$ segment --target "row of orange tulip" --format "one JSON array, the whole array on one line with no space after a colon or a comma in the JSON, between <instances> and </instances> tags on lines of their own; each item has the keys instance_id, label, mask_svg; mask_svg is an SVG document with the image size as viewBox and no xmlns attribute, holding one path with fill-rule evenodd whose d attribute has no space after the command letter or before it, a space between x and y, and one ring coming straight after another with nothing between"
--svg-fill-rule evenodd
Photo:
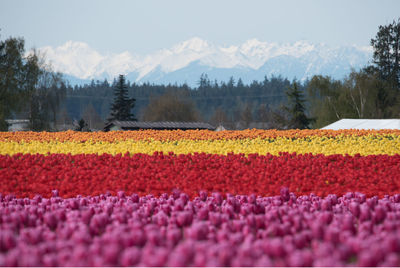
<instances>
[{"instance_id":1,"label":"row of orange tulip","mask_svg":"<svg viewBox=\"0 0 400 268\"><path fill-rule=\"evenodd\" d=\"M17 141L15 142L36 140L39 141L57 141L61 142L68 141L105 141L109 142L125 140L160 140L164 141L171 140L207 140L224 139L228 140L261 138L262 139L274 139L278 137L289 138L304 138L317 136L320 137L328 137L347 136L351 135L356 136L361 136L378 135L382 136L389 135L400 136L400 130L311 130L261 130L251 129L253 130L234 131L222 131L218 132L206 130L167 130L163 131L155 130L127 131L99 132L77 132L73 131L57 132L0 132L0 141Z\"/></svg>"}]
</instances>

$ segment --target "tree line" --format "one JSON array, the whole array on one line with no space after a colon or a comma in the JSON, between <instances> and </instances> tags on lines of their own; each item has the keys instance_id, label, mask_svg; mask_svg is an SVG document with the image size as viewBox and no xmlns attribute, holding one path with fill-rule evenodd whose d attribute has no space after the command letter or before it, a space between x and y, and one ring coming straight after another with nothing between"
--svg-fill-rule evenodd
<instances>
[{"instance_id":1,"label":"tree line","mask_svg":"<svg viewBox=\"0 0 400 268\"><path fill-rule=\"evenodd\" d=\"M375 38L372 38L370 43L373 49L373 55L372 64L365 67L358 71L353 70L347 77L342 80L335 80L327 76L314 76L307 85L307 92L310 103L310 114L314 115L316 120L313 126L317 128L338 120L344 118L400 118L400 19L387 25L380 26Z\"/></svg>"},{"instance_id":2,"label":"tree line","mask_svg":"<svg viewBox=\"0 0 400 268\"><path fill-rule=\"evenodd\" d=\"M60 106L65 99L67 89L60 73L53 72L50 66L45 63L44 58L40 53L34 51L25 56L24 39L20 38L9 38L4 41L0 41L0 130L4 131L8 129L8 124L6 119L13 118L17 115L19 115L29 119L29 128L36 131L47 130L55 126Z\"/></svg>"},{"instance_id":3,"label":"tree line","mask_svg":"<svg viewBox=\"0 0 400 268\"><path fill-rule=\"evenodd\" d=\"M249 85L244 85L240 79L236 82L233 77L227 82L210 82L206 74L199 78L199 87L191 88L185 84L181 85L158 85L146 83L140 84L125 82L127 95L136 99L133 112L138 120L147 121L204 121L215 122L219 118L228 124L239 121L247 122L258 121L265 121L268 111L286 101L285 90L293 83L281 77L266 78L261 82L255 81ZM110 108L113 104L114 90L120 82L115 80L111 83L104 81L93 81L91 85L79 86L67 89L66 108L73 118L79 118L90 107L94 107L99 117L106 121L110 113Z\"/></svg>"},{"instance_id":4,"label":"tree line","mask_svg":"<svg viewBox=\"0 0 400 268\"><path fill-rule=\"evenodd\" d=\"M61 75L53 72L46 66L38 53L34 52L25 57L23 39L11 38L0 42L0 126L3 130L7 127L4 119L23 113L29 119L32 130L57 130L57 125L70 124L73 119L77 120L82 119L92 129L102 129L105 122L115 119L154 121L206 121L216 125L221 124L230 129L253 127L264 128L319 128L343 118L395 118L400 116L400 19L387 25L380 26L375 37L370 40L374 52L371 64L359 70L352 70L350 74L339 81L328 76L316 75L310 79L302 82L280 77L265 77L263 81L254 81L246 86L239 77L237 81L232 77L227 81L210 81L206 74L202 74L195 89L185 84L158 85L147 83L141 84L131 83L122 76L112 82L105 81L95 81L83 86L70 86L64 82Z\"/></svg>"}]
</instances>

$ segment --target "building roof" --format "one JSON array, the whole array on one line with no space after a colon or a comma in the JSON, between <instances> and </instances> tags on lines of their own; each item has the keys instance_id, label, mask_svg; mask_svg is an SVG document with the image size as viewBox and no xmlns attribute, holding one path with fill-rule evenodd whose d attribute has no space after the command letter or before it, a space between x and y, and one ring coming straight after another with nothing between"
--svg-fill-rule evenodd
<instances>
[{"instance_id":1,"label":"building roof","mask_svg":"<svg viewBox=\"0 0 400 268\"><path fill-rule=\"evenodd\" d=\"M29 119L6 119L5 121L10 124L18 124L25 123L29 123Z\"/></svg>"},{"instance_id":2,"label":"building roof","mask_svg":"<svg viewBox=\"0 0 400 268\"><path fill-rule=\"evenodd\" d=\"M130 121L113 121L106 125L105 129L108 130L114 126L119 127L122 129L206 129L213 130L216 128L208 123L200 122L167 122L169 121L163 122L150 122Z\"/></svg>"},{"instance_id":3,"label":"building roof","mask_svg":"<svg viewBox=\"0 0 400 268\"><path fill-rule=\"evenodd\" d=\"M24 131L29 130L29 120L27 119L6 119L5 121L9 124L8 129L8 131Z\"/></svg>"},{"instance_id":4,"label":"building roof","mask_svg":"<svg viewBox=\"0 0 400 268\"><path fill-rule=\"evenodd\" d=\"M342 119L340 120L335 122L329 125L322 128L323 129L330 129L334 130L345 129L372 129L376 130L385 129L400 129L400 119Z\"/></svg>"}]
</instances>

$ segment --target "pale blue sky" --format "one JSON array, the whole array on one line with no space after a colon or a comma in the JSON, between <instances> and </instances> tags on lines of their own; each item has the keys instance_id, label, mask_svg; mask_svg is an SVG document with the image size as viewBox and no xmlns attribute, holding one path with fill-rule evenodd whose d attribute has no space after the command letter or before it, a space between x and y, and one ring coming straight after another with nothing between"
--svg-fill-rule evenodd
<instances>
[{"instance_id":1,"label":"pale blue sky","mask_svg":"<svg viewBox=\"0 0 400 268\"><path fill-rule=\"evenodd\" d=\"M203 0L199 1L183 0L147 0L139 1L115 0L111 1L95 0L0 0L0 16L1 40L11 36L21 36L25 38L27 47L58 46L69 40L86 42L93 48L103 53L117 53L125 51L142 54L149 53L162 48L168 48L177 43L196 36L219 45L238 45L249 39L256 38L261 41L276 42L293 42L299 40L308 40L315 43L322 42L331 45L345 45L349 44L368 45L371 38L375 36L379 25L387 24L400 17L400 1L396 0L306 0L278 0L274 1L242 0Z\"/></svg>"}]
</instances>

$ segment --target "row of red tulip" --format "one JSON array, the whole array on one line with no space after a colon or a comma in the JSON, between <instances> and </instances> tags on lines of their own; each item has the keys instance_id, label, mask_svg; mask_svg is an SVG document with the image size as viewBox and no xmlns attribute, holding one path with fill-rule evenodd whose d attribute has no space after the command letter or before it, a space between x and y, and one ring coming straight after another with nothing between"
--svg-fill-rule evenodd
<instances>
[{"instance_id":1,"label":"row of red tulip","mask_svg":"<svg viewBox=\"0 0 400 268\"><path fill-rule=\"evenodd\" d=\"M362 192L368 196L392 194L400 193L400 155L389 156L385 155L351 156L333 155L329 156L308 154L302 155L283 153L279 156L254 154L248 156L233 154L226 155L198 154L180 155L156 153L152 155L140 154L131 155L67 155L63 154L39 155L24 155L20 154L12 156L0 155L0 193L7 194L12 193L19 197L33 197L36 193L48 197L52 189L58 189L62 197L97 195L109 191L113 194L122 189L128 194L135 193L142 195L152 194L158 196L162 193L171 193L173 189L181 189L192 197L198 194L199 190L215 191L223 193L242 194L254 194L262 196L270 196L278 194L281 187L285 186L298 195L314 193L321 197L330 194L341 195L349 191Z\"/></svg>"}]
</instances>

